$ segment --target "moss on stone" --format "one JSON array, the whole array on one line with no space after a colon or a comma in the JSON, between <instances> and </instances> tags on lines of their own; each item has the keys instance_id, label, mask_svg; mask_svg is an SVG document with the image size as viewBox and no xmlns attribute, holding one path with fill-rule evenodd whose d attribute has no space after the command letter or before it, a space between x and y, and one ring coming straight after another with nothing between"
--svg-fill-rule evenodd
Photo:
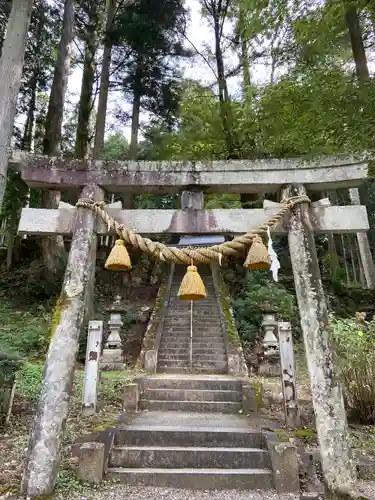
<instances>
[{"instance_id":1,"label":"moss on stone","mask_svg":"<svg viewBox=\"0 0 375 500\"><path fill-rule=\"evenodd\" d=\"M252 384L255 388L255 394L256 404L258 408L262 408L264 406L263 397L263 385L261 381L259 381L255 380Z\"/></svg>"},{"instance_id":2,"label":"moss on stone","mask_svg":"<svg viewBox=\"0 0 375 500\"><path fill-rule=\"evenodd\" d=\"M55 306L53 314L52 319L49 336L50 340L51 340L55 332L57 327L59 324L61 316L61 314L64 309L68 304L69 298L63 295L61 295L58 299Z\"/></svg>"},{"instance_id":3,"label":"moss on stone","mask_svg":"<svg viewBox=\"0 0 375 500\"><path fill-rule=\"evenodd\" d=\"M156 336L157 331L161 320L161 313L163 309L166 296L167 288L167 284L165 283L160 285L158 294L155 301L155 305L153 313L152 313L150 326L146 333L146 336L144 340L143 348L147 350L153 348Z\"/></svg>"},{"instance_id":4,"label":"moss on stone","mask_svg":"<svg viewBox=\"0 0 375 500\"><path fill-rule=\"evenodd\" d=\"M218 285L219 291L219 298L222 310L223 311L226 323L228 339L230 343L234 346L240 346L241 344L236 326L234 322L234 319L231 313L230 308L231 301L219 271L217 274Z\"/></svg>"},{"instance_id":5,"label":"moss on stone","mask_svg":"<svg viewBox=\"0 0 375 500\"><path fill-rule=\"evenodd\" d=\"M293 431L293 433L294 437L305 440L306 441L310 441L314 439L315 439L315 432L311 429L305 428L301 428L303 429L297 429Z\"/></svg>"}]
</instances>

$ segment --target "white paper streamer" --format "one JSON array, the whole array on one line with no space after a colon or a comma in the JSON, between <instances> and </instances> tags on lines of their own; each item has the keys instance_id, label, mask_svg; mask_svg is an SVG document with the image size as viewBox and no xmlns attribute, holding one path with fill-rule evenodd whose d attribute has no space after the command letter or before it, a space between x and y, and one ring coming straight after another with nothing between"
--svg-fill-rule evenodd
<instances>
[{"instance_id":1,"label":"white paper streamer","mask_svg":"<svg viewBox=\"0 0 375 500\"><path fill-rule=\"evenodd\" d=\"M270 269L271 270L274 281L278 282L278 272L281 266L276 253L273 247L272 242L270 231L270 230L269 226L267 229L268 241L268 252L271 260L271 264Z\"/></svg>"}]
</instances>

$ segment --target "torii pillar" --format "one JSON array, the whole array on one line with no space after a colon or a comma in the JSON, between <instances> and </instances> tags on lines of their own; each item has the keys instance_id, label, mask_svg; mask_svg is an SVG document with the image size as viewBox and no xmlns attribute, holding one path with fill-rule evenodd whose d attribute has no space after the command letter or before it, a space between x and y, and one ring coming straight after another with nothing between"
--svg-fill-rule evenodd
<instances>
[{"instance_id":1,"label":"torii pillar","mask_svg":"<svg viewBox=\"0 0 375 500\"><path fill-rule=\"evenodd\" d=\"M320 272L314 237L313 227L310 218L310 206L306 203L302 203L294 208L290 218L288 240L304 342L312 392L312 397L316 420L316 427L320 445L322 464L325 480L330 490L335 491L350 491L355 483L355 476L351 461L351 452L348 442L348 431L347 420L341 387L334 361L329 326L328 312ZM302 196L307 194L303 185L291 185L283 189L283 199L293 196Z\"/></svg>"},{"instance_id":2,"label":"torii pillar","mask_svg":"<svg viewBox=\"0 0 375 500\"><path fill-rule=\"evenodd\" d=\"M21 487L21 492L30 497L37 497L52 494L55 484L58 468L59 447L61 438L68 412L69 399L73 383L76 358L80 331L83 323L90 285L95 267L97 240L95 230L96 214L84 208L78 208L76 214L74 231L61 294L56 306L51 331L51 339L46 361L44 373L44 380L32 428ZM104 200L104 193L97 185L89 185L84 188L82 192L83 197L100 201Z\"/></svg>"}]
</instances>

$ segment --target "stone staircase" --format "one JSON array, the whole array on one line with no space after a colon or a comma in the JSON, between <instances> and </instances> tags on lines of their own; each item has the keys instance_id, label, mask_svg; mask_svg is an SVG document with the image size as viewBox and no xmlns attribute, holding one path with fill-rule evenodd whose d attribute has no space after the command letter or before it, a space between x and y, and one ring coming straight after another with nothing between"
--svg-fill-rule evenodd
<instances>
[{"instance_id":1,"label":"stone staircase","mask_svg":"<svg viewBox=\"0 0 375 500\"><path fill-rule=\"evenodd\" d=\"M116 431L113 446L110 453L107 476L129 485L163 486L193 489L273 489L274 485L270 456L261 429L251 429L247 419L237 413L241 407L242 393L242 380L222 375L156 375L143 379L142 384L141 409L148 410L137 414L130 424Z\"/></svg>"},{"instance_id":2,"label":"stone staircase","mask_svg":"<svg viewBox=\"0 0 375 500\"><path fill-rule=\"evenodd\" d=\"M164 325L158 353L157 372L162 373L182 373L187 372L210 373L228 373L227 352L219 314L219 308L210 267L206 266L200 266L199 271L206 287L207 299L193 302L180 300L177 295L181 281L186 270L181 266L176 266L172 282L167 314L164 321Z\"/></svg>"}]
</instances>

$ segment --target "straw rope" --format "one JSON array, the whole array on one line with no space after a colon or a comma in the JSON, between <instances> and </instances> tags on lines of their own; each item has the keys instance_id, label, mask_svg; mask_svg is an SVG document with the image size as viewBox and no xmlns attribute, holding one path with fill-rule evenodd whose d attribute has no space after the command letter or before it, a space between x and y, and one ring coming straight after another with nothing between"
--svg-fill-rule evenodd
<instances>
[{"instance_id":1,"label":"straw rope","mask_svg":"<svg viewBox=\"0 0 375 500\"><path fill-rule=\"evenodd\" d=\"M301 203L312 203L306 195L289 197L283 201L282 206L278 213L273 216L256 230L234 238L233 240L217 245L209 247L191 248L184 248L168 247L162 243L153 241L136 233L131 229L125 227L117 222L104 208L105 202L96 202L88 198L80 198L75 206L85 208L92 210L97 215L99 215L106 224L109 230L115 231L120 238L124 240L126 245L139 249L163 261L169 261L177 264L208 263L214 261L220 264L223 257L237 256L242 255L251 246L252 242L256 235L261 235L267 232L268 227L272 227L281 221L284 216L297 205Z\"/></svg>"}]
</instances>

